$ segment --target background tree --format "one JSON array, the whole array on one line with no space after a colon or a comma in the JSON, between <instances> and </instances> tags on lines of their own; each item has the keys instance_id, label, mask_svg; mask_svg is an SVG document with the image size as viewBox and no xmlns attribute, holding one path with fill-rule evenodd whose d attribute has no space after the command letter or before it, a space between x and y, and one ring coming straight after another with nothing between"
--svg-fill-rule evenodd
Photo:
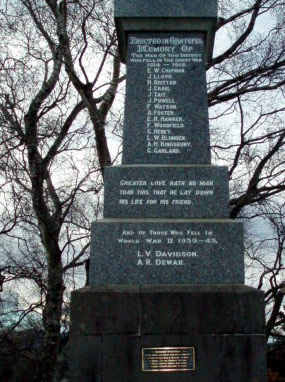
<instances>
[{"instance_id":1,"label":"background tree","mask_svg":"<svg viewBox=\"0 0 285 382\"><path fill-rule=\"evenodd\" d=\"M3 13L1 23L3 31L1 66L0 105L2 127L1 134L1 163L3 184L2 189L4 198L2 203L8 217L13 212L14 222L4 224L1 232L7 236L2 243L2 252L5 257L4 274L6 281L19 280L27 280L38 288L36 308L42 308L42 320L44 331L44 347L42 357L42 368L38 378L48 382L54 379L57 360L65 289L68 284L68 271L82 264L89 244L90 217L95 218L98 213L97 206L98 202L94 197L102 189L102 180L98 171L102 168L100 149L101 141L105 139L104 126L99 127L99 137L96 145L99 155L95 158L92 128L92 117L83 112L88 106L85 100L81 101L63 69L64 54L64 39L59 39L52 9L41 1L16 1L6 3L7 7ZM88 15L92 13L93 22L95 3L70 12L68 30L72 37L75 66L77 58L82 68L83 54L87 49L85 42ZM93 43L89 43L94 58L96 52L103 57L98 69L92 68L97 86L104 65L108 66L115 59L107 57L114 43L113 39L109 40L108 29L100 32L100 39L97 38L99 28L98 23L88 29ZM104 122L108 111L109 95L114 86L114 81L110 84L106 73L98 91L98 96L105 111ZM102 7L100 18L101 27L105 21ZM101 41L106 41L107 49ZM16 250L16 256L12 253Z\"/></svg>"},{"instance_id":2,"label":"background tree","mask_svg":"<svg viewBox=\"0 0 285 382\"><path fill-rule=\"evenodd\" d=\"M42 370L37 380L51 381L55 377L59 345L60 328L65 317L64 305L68 300L68 291L78 286L79 274L88 255L90 222L101 214L100 198L103 182L104 169L118 157L109 150L121 126L119 85L125 77L120 75L121 67L117 51L111 2L107 0L78 0L74 1L38 0L6 0L1 3L0 22L1 33L0 50L0 162L1 196L0 227L1 271L4 289L22 286L27 303L23 309L28 315L30 306L43 317L44 343ZM254 271L254 285L265 290L268 307L268 336L283 325L284 252L282 231L285 182L284 177L284 129L285 2L281 0L221 0L214 59L208 65L209 98L213 163L229 166L231 218L244 218L248 227L247 243L248 263ZM259 238L254 227L261 222L266 222L268 241ZM26 292L31 288L32 295Z\"/></svg>"},{"instance_id":3,"label":"background tree","mask_svg":"<svg viewBox=\"0 0 285 382\"><path fill-rule=\"evenodd\" d=\"M217 30L216 48L217 54L208 64L210 117L212 121L212 147L214 162L229 166L230 188L230 217L235 218L239 217L247 220L247 226L251 233L247 253L251 255L248 262L255 271L254 285L265 290L268 309L267 333L269 337L282 322L284 290L284 250L281 225L284 221L284 212L281 207L284 203L285 180L284 176L285 144L284 106L285 64L285 41L284 36L285 14L285 2L272 0L243 1L235 2L226 0L220 3L220 17ZM259 243L252 254L252 242ZM254 228L258 224L261 235ZM269 248L264 244L271 242ZM263 241L265 235L267 240Z\"/></svg>"}]
</instances>

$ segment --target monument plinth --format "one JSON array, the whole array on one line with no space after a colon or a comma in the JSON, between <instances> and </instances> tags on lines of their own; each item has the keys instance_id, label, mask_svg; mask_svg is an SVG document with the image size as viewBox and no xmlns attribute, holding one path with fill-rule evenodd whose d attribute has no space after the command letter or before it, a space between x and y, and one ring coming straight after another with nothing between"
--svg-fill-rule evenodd
<instances>
[{"instance_id":1,"label":"monument plinth","mask_svg":"<svg viewBox=\"0 0 285 382\"><path fill-rule=\"evenodd\" d=\"M264 301L262 292L243 285L244 281L243 224L229 219L228 168L211 165L205 62L211 58L217 14L217 0L115 0L115 16L121 59L127 63L127 76L122 165L106 168L104 218L93 223L91 236L90 287L74 292L72 297L71 318L72 324L70 354L71 382L185 382L191 380L197 382L266 382Z\"/></svg>"}]
</instances>

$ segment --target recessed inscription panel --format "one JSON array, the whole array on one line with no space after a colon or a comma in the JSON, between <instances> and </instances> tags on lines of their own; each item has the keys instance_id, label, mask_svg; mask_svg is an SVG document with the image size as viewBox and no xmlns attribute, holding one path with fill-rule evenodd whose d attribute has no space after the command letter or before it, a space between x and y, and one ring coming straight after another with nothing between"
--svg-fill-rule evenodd
<instances>
[{"instance_id":1,"label":"recessed inscription panel","mask_svg":"<svg viewBox=\"0 0 285 382\"><path fill-rule=\"evenodd\" d=\"M105 193L104 216L108 218L125 217L131 218L140 217L197 218L228 217L228 203L229 199L228 192L228 172L226 167L206 166L149 166L113 166L105 170Z\"/></svg>"},{"instance_id":2,"label":"recessed inscription panel","mask_svg":"<svg viewBox=\"0 0 285 382\"><path fill-rule=\"evenodd\" d=\"M182 163L186 164L199 163L210 163L210 152L207 97L204 58L204 35L200 33L129 33L128 50L127 81L125 116L123 143L123 164L172 163Z\"/></svg>"},{"instance_id":3,"label":"recessed inscription panel","mask_svg":"<svg viewBox=\"0 0 285 382\"><path fill-rule=\"evenodd\" d=\"M121 284L159 284L240 283L244 283L243 245L242 224L228 220L224 222L183 222L166 220L162 222L153 221L147 222L136 219L133 223L116 219L105 219L100 222L94 223L92 227L90 278L90 285Z\"/></svg>"},{"instance_id":4,"label":"recessed inscription panel","mask_svg":"<svg viewBox=\"0 0 285 382\"><path fill-rule=\"evenodd\" d=\"M191 371L195 370L195 349L192 347L162 347L158 348L142 348L142 372L168 372L187 371Z\"/></svg>"}]
</instances>

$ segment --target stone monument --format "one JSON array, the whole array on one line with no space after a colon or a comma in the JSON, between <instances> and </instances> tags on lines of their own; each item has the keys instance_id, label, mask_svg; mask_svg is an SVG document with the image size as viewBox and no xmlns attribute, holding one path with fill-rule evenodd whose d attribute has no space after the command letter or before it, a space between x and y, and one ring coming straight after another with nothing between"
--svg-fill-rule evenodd
<instances>
[{"instance_id":1,"label":"stone monument","mask_svg":"<svg viewBox=\"0 0 285 382\"><path fill-rule=\"evenodd\" d=\"M115 0L115 17L121 60L127 64L127 80L122 165L105 168L105 190L104 219L94 223L92 228L90 286L73 293L71 311L70 377L73 382L187 382L266 382L265 330L263 293L244 285L243 227L241 223L229 219L228 204L229 200L227 168L211 166L205 63L212 55L217 12L217 0Z\"/></svg>"}]
</instances>

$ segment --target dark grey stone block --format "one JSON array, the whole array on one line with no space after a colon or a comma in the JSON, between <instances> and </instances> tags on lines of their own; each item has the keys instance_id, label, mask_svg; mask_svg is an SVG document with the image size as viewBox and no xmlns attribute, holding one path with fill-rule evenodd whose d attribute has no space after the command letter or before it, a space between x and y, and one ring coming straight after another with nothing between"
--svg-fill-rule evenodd
<instances>
[{"instance_id":1,"label":"dark grey stone block","mask_svg":"<svg viewBox=\"0 0 285 382\"><path fill-rule=\"evenodd\" d=\"M243 381L250 382L266 382L266 339L265 335L242 336L236 335L234 336L222 336L221 365L221 374L220 381L223 382Z\"/></svg>"},{"instance_id":2,"label":"dark grey stone block","mask_svg":"<svg viewBox=\"0 0 285 382\"><path fill-rule=\"evenodd\" d=\"M151 381L164 382L189 382L189 380L194 380L198 382L208 382L219 381L220 367L220 356L219 349L221 340L218 338L210 336L185 336L173 335L142 336L136 339L134 349L134 354L141 354L141 348L164 347L194 347L195 351L195 371L167 372L142 372L142 361L137 356L136 359L135 370L137 370L134 380L140 382L147 382ZM206 355L211 353L211 358Z\"/></svg>"},{"instance_id":3,"label":"dark grey stone block","mask_svg":"<svg viewBox=\"0 0 285 382\"><path fill-rule=\"evenodd\" d=\"M145 382L153 381L160 382L188 382L192 378L196 382L266 382L265 336L244 336L204 335L196 336L158 335L156 336L81 336L73 339L72 347L73 351L70 380L74 382ZM142 348L185 347L195 347L195 370L178 372L142 372ZM74 352L75 346L79 350Z\"/></svg>"},{"instance_id":4,"label":"dark grey stone block","mask_svg":"<svg viewBox=\"0 0 285 382\"><path fill-rule=\"evenodd\" d=\"M137 0L132 0L131 2L128 0L115 0L114 4L115 6L115 17L153 17L157 18L164 17L195 17L200 18L217 17L217 0L203 0L205 1L197 0L143 0L145 1Z\"/></svg>"},{"instance_id":5,"label":"dark grey stone block","mask_svg":"<svg viewBox=\"0 0 285 382\"><path fill-rule=\"evenodd\" d=\"M142 1L138 0L115 0L115 19L120 51L122 62L126 62L127 50L127 34L131 31L185 31L195 31L204 32L206 36L206 55L209 60L212 55L214 40L215 28L217 21L217 0L193 0L189 1L185 0L146 0Z\"/></svg>"},{"instance_id":6,"label":"dark grey stone block","mask_svg":"<svg viewBox=\"0 0 285 382\"><path fill-rule=\"evenodd\" d=\"M255 333L264 334L265 330L264 305L264 293L249 287L241 285L224 285L220 286L214 285L201 285L197 286L188 286L184 288L173 287L168 291L159 287L142 287L140 297L141 303L141 327L140 332L143 334L209 334L232 334L236 333L248 334Z\"/></svg>"},{"instance_id":7,"label":"dark grey stone block","mask_svg":"<svg viewBox=\"0 0 285 382\"><path fill-rule=\"evenodd\" d=\"M134 365L137 354L133 350L134 337L120 336L104 336L101 350L104 355L102 366L101 382L130 382L135 380L137 372Z\"/></svg>"},{"instance_id":8,"label":"dark grey stone block","mask_svg":"<svg viewBox=\"0 0 285 382\"><path fill-rule=\"evenodd\" d=\"M103 294L102 291L98 292L89 288L85 288L72 293L71 306L71 324L73 334L80 334L84 333L85 335L94 334L114 334L118 333L131 334L137 333L138 329L139 312L138 308L139 302L138 295L134 293L130 293L130 288L127 293L120 293L117 287L116 293L106 290L106 288Z\"/></svg>"},{"instance_id":9,"label":"dark grey stone block","mask_svg":"<svg viewBox=\"0 0 285 382\"><path fill-rule=\"evenodd\" d=\"M87 287L72 293L71 306L71 321L72 333L77 335L82 334L86 335L95 334L143 334L147 335L162 334L226 334L241 333L245 334L256 333L263 334L265 330L264 307L264 292L242 285L193 285L175 286L169 287L163 286L144 286L140 288L131 286Z\"/></svg>"},{"instance_id":10,"label":"dark grey stone block","mask_svg":"<svg viewBox=\"0 0 285 382\"><path fill-rule=\"evenodd\" d=\"M218 381L220 373L220 356L219 352L221 340L219 338L208 336L138 336L134 337L122 336L102 336L102 338L94 336L81 336L74 339L71 345L74 350L75 345L81 353L78 354L79 358L72 357L73 363L71 366L72 373L69 379L73 382L149 382L149 380L160 382L188 382L190 377L195 377L195 381L200 382L211 382L214 380ZM194 346L197 353L196 358L197 365L195 371L181 372L142 372L142 347L170 347L174 346ZM87 355L88 350L92 353L84 358L84 364L80 361L83 355ZM211 351L211 357L206 356L208 351ZM98 366L98 360L102 361Z\"/></svg>"},{"instance_id":11,"label":"dark grey stone block","mask_svg":"<svg viewBox=\"0 0 285 382\"><path fill-rule=\"evenodd\" d=\"M206 79L203 48L204 40L203 35L198 33L129 33L129 40L125 116L123 135L123 149L122 164L210 164L210 149Z\"/></svg>"},{"instance_id":12,"label":"dark grey stone block","mask_svg":"<svg viewBox=\"0 0 285 382\"><path fill-rule=\"evenodd\" d=\"M140 217L149 218L153 217L180 218L224 218L228 217L228 172L226 167L206 166L117 166L106 168L105 173L105 189L104 218L133 218Z\"/></svg>"},{"instance_id":13,"label":"dark grey stone block","mask_svg":"<svg viewBox=\"0 0 285 382\"><path fill-rule=\"evenodd\" d=\"M92 336L80 335L82 336L71 335L69 346L69 380L73 382L101 382L101 374L103 358L102 350L102 338L99 336Z\"/></svg>"},{"instance_id":14,"label":"dark grey stone block","mask_svg":"<svg viewBox=\"0 0 285 382\"><path fill-rule=\"evenodd\" d=\"M80 298L89 316L89 304L93 305L94 313L111 309L111 299L118 310L121 303L121 316L127 316L130 311L135 310L134 315L139 317L137 324L137 333L127 335L123 333L112 334L104 332L90 335L88 326L75 333L72 324L70 348L70 382L146 382L150 381L167 382L188 382L190 378L198 382L266 382L266 340L264 332L263 292L243 285L199 285L147 286L139 287L110 285L105 287L87 287L71 296L77 302L71 306L75 310ZM142 348L164 348L166 347L195 347L195 371L155 372L142 372ZM104 314L103 320L112 321L111 314ZM105 322L101 327L111 327L110 322ZM85 314L84 307L81 311L81 318ZM232 313L233 319L231 324L229 318ZM91 299L98 301L95 305ZM259 316L263 319L261 323Z\"/></svg>"},{"instance_id":15,"label":"dark grey stone block","mask_svg":"<svg viewBox=\"0 0 285 382\"><path fill-rule=\"evenodd\" d=\"M92 225L90 280L90 285L119 284L196 284L229 283L238 284L244 282L243 245L242 224L229 220L146 219L142 220L104 219Z\"/></svg>"}]
</instances>

